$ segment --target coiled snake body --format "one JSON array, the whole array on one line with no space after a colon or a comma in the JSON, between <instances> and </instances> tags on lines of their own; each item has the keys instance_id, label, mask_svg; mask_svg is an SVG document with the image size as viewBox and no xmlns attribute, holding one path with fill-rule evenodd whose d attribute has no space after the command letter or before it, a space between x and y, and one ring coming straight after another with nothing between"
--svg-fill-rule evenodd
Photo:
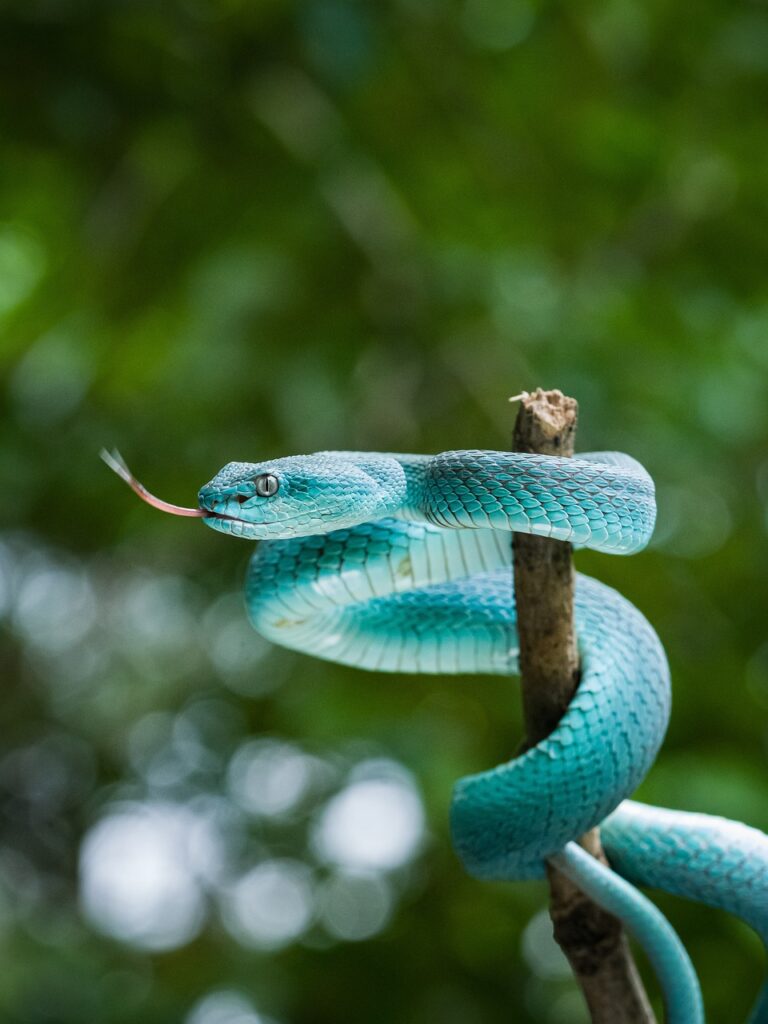
<instances>
[{"instance_id":1,"label":"coiled snake body","mask_svg":"<svg viewBox=\"0 0 768 1024\"><path fill-rule=\"evenodd\" d=\"M251 562L246 589L248 612L255 628L273 642L322 658L376 671L516 674L517 638L508 531L533 533L616 554L634 553L648 542L656 516L652 479L636 461L618 453L594 453L571 459L487 451L458 451L432 456L327 451L254 464L230 463L198 494L207 524L230 535L263 540ZM566 713L550 737L510 762L458 781L452 805L452 834L461 859L472 874L483 879L524 879L542 876L548 858L605 907L620 916L645 947L661 981L668 1022L694 1024L704 1019L698 984L684 949L664 918L633 884L653 886L738 913L766 939L768 935L768 837L756 830L721 818L655 808L626 800L652 765L664 734L670 710L669 674L663 647L643 615L615 591L592 579L577 577L576 622L583 677ZM613 870L602 867L573 842L598 823ZM752 1013L753 1024L768 1023L768 998L763 994Z\"/></svg>"}]
</instances>

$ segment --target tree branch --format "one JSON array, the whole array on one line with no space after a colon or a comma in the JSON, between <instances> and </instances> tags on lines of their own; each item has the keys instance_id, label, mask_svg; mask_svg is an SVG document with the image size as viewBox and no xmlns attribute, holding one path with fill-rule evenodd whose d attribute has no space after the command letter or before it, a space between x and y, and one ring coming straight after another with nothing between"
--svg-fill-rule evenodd
<instances>
[{"instance_id":1,"label":"tree branch","mask_svg":"<svg viewBox=\"0 0 768 1024\"><path fill-rule=\"evenodd\" d=\"M513 535L514 584L520 647L521 684L527 748L542 740L555 728L579 684L579 663L573 620L574 575L571 544L518 533ZM567 957L584 994L594 1024L655 1024L655 1020L620 922L588 899L573 883L549 866L550 910L555 938ZM557 391L538 390L532 394L523 393L514 431L513 450L548 455L573 456L578 411L577 401ZM597 827L580 839L581 846L607 864Z\"/></svg>"}]
</instances>

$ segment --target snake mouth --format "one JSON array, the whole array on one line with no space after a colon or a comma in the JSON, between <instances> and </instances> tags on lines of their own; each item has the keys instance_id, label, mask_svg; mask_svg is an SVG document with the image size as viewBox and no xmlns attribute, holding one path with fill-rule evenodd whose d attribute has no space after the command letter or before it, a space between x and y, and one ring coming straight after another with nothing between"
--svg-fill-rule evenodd
<instances>
[{"instance_id":1,"label":"snake mouth","mask_svg":"<svg viewBox=\"0 0 768 1024\"><path fill-rule=\"evenodd\" d=\"M248 525L248 521L237 517L201 508L200 507L199 512L200 517L204 519L212 519L243 523Z\"/></svg>"},{"instance_id":2,"label":"snake mouth","mask_svg":"<svg viewBox=\"0 0 768 1024\"><path fill-rule=\"evenodd\" d=\"M285 517L271 522L255 522L237 517L211 511L207 510L202 510L202 518L209 525L213 525L212 521L220 521L240 524L248 530L265 530L271 527L281 529L285 523L303 519L304 515L300 513L294 516ZM266 539L266 535L259 536L255 535L251 539Z\"/></svg>"}]
</instances>

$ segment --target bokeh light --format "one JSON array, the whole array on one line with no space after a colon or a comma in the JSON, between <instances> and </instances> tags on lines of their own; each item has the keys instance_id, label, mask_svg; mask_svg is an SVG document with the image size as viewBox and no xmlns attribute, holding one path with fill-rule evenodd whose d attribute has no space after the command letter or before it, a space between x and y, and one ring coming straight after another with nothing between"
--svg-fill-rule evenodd
<instances>
[{"instance_id":1,"label":"bokeh light","mask_svg":"<svg viewBox=\"0 0 768 1024\"><path fill-rule=\"evenodd\" d=\"M552 922L547 910L541 910L532 917L526 926L522 938L522 952L532 971L538 976L545 979L569 978L571 974L569 965L561 949L554 940Z\"/></svg>"},{"instance_id":2,"label":"bokeh light","mask_svg":"<svg viewBox=\"0 0 768 1024\"><path fill-rule=\"evenodd\" d=\"M322 886L318 898L320 919L328 932L338 939L349 941L360 941L371 937L383 929L389 920L393 905L393 894L389 883L379 874L369 873L337 872L330 876Z\"/></svg>"},{"instance_id":3,"label":"bokeh light","mask_svg":"<svg viewBox=\"0 0 768 1024\"><path fill-rule=\"evenodd\" d=\"M263 950L278 949L296 940L306 931L314 915L313 885L309 869L300 862L284 859L267 861L256 866L230 886L225 894L223 910L225 923L235 938L246 945Z\"/></svg>"},{"instance_id":4,"label":"bokeh light","mask_svg":"<svg viewBox=\"0 0 768 1024\"><path fill-rule=\"evenodd\" d=\"M169 804L151 803L117 809L93 826L84 839L80 857L81 895L83 910L94 925L107 934L148 950L168 950L183 945L197 934L204 920L206 906L200 879L218 858L216 837L200 828L200 821L189 809Z\"/></svg>"},{"instance_id":5,"label":"bokeh light","mask_svg":"<svg viewBox=\"0 0 768 1024\"><path fill-rule=\"evenodd\" d=\"M222 990L208 993L195 1005L185 1019L183 1024L276 1024L273 1019L258 1013L249 999L241 993L230 990Z\"/></svg>"},{"instance_id":6,"label":"bokeh light","mask_svg":"<svg viewBox=\"0 0 768 1024\"><path fill-rule=\"evenodd\" d=\"M406 773L399 772L391 777L365 777L366 771L363 765L363 777L353 778L346 787L328 802L317 821L314 834L314 844L321 857L330 862L348 868L389 870L400 867L413 857L424 839L424 813L418 793Z\"/></svg>"},{"instance_id":7,"label":"bokeh light","mask_svg":"<svg viewBox=\"0 0 768 1024\"><path fill-rule=\"evenodd\" d=\"M229 788L235 800L246 810L255 815L271 816L284 814L294 808L306 795L313 783L313 775L318 771L319 763L303 753L293 745L266 739L250 741L237 750L229 766Z\"/></svg>"}]
</instances>

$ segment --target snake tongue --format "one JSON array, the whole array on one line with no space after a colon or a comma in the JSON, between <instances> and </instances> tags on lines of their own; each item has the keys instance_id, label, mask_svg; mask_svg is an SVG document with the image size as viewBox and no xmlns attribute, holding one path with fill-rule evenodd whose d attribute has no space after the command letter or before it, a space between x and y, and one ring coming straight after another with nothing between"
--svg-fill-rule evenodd
<instances>
[{"instance_id":1,"label":"snake tongue","mask_svg":"<svg viewBox=\"0 0 768 1024\"><path fill-rule=\"evenodd\" d=\"M100 455L103 461L119 476L123 479L140 498L148 504L162 511L175 515L189 517L204 517L210 514L199 508L190 508L174 505L154 496L135 478L122 457L116 449L110 453L106 449L102 449Z\"/></svg>"}]
</instances>

